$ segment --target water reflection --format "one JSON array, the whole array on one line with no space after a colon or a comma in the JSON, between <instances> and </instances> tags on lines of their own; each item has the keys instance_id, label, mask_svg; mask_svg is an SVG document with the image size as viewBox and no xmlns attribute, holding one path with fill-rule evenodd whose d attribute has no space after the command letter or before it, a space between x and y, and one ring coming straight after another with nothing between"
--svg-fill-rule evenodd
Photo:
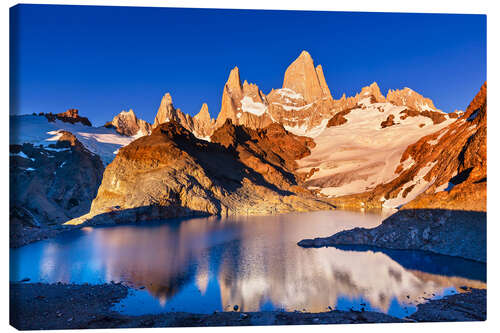
<instances>
[{"instance_id":1,"label":"water reflection","mask_svg":"<svg viewBox=\"0 0 500 333\"><path fill-rule=\"evenodd\" d=\"M381 214L341 211L258 217L193 219L146 226L125 226L106 228L87 228L52 240L36 243L11 252L11 281L26 277L47 282L90 282L123 281L137 288L116 308L126 313L137 314L175 310L207 313L217 310L231 310L235 304L243 311L252 311L276 309L303 310L314 312L327 311L328 307L341 309L362 308L403 316L413 311L416 303L456 290L461 286L485 288L485 265L458 259L408 251L387 251L353 248L341 248L302 249L295 244L301 239L329 235L338 231L358 226L373 227L381 222Z\"/></svg>"}]
</instances>

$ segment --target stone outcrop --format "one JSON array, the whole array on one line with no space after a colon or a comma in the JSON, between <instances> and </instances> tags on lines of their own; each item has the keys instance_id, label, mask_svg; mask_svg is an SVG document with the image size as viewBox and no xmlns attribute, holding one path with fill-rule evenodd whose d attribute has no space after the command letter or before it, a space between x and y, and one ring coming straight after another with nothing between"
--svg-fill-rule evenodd
<instances>
[{"instance_id":1,"label":"stone outcrop","mask_svg":"<svg viewBox=\"0 0 500 333\"><path fill-rule=\"evenodd\" d=\"M223 90L221 109L216 121L215 128L222 126L228 118L233 124L244 125L251 128L261 128L265 127L273 122L270 117L267 111L267 103L265 95L260 90L257 85L249 83L245 80L242 85L238 67L234 67L231 71Z\"/></svg>"},{"instance_id":2,"label":"stone outcrop","mask_svg":"<svg viewBox=\"0 0 500 333\"><path fill-rule=\"evenodd\" d=\"M357 228L340 232L330 237L303 240L298 243L299 246L308 247L317 247L347 245L361 245L395 249L422 250L479 261L486 262L486 212L457 211L434 209L419 209L417 210L403 210L389 217L378 227L369 229L363 228Z\"/></svg>"},{"instance_id":3,"label":"stone outcrop","mask_svg":"<svg viewBox=\"0 0 500 333\"><path fill-rule=\"evenodd\" d=\"M132 109L128 111L122 111L109 122L104 125L106 127L111 127L115 128L118 133L128 136L140 136L149 135L151 132L151 125L145 121L136 117L136 116Z\"/></svg>"},{"instance_id":4,"label":"stone outcrop","mask_svg":"<svg viewBox=\"0 0 500 333\"><path fill-rule=\"evenodd\" d=\"M86 126L92 126L92 125L88 118L79 116L78 110L76 109L69 109L65 112L55 114L49 113L39 113L39 116L45 116L49 122L52 122L56 120L56 119L65 122L73 124L78 123L80 123Z\"/></svg>"},{"instance_id":5,"label":"stone outcrop","mask_svg":"<svg viewBox=\"0 0 500 333\"><path fill-rule=\"evenodd\" d=\"M164 123L171 121L175 121L194 134L197 138L208 139L215 129L215 120L210 118L210 115L208 110L208 106L204 103L198 114L193 117L174 107L171 95L167 92L163 97L152 127L153 129Z\"/></svg>"},{"instance_id":6,"label":"stone outcrop","mask_svg":"<svg viewBox=\"0 0 500 333\"><path fill-rule=\"evenodd\" d=\"M193 124L194 126L193 131L194 135L200 138L208 138L212 135L215 128L215 119L211 118L207 104L204 102L198 114L193 117Z\"/></svg>"},{"instance_id":7,"label":"stone outcrop","mask_svg":"<svg viewBox=\"0 0 500 333\"><path fill-rule=\"evenodd\" d=\"M226 215L269 214L292 211L306 211L320 209L332 209L332 206L315 198L306 190L299 186L300 180L292 173L296 165L294 160L306 155L313 144L312 139L294 136L277 124L258 130L233 125L229 120L211 136L211 142L200 140L177 122L171 121L157 126L150 135L138 139L121 149L114 160L105 170L102 183L88 215L68 222L68 224L92 223L105 222L139 221L173 217L203 215Z\"/></svg>"},{"instance_id":8,"label":"stone outcrop","mask_svg":"<svg viewBox=\"0 0 500 333\"><path fill-rule=\"evenodd\" d=\"M62 131L58 141L46 147L37 146L27 143L20 145L10 144L10 179L11 243L15 243L17 239L34 228L38 229L53 225L58 225L88 212L102 179L104 167L99 157L85 148L71 132Z\"/></svg>"},{"instance_id":9,"label":"stone outcrop","mask_svg":"<svg viewBox=\"0 0 500 333\"><path fill-rule=\"evenodd\" d=\"M282 124L293 133L301 135L316 136L326 126L326 122L335 114L334 101L325 79L322 66L318 65L315 69L313 59L307 51L303 51L299 56L287 69L284 76L283 87L280 89L273 90L267 95L268 107L268 112L273 120Z\"/></svg>"},{"instance_id":10,"label":"stone outcrop","mask_svg":"<svg viewBox=\"0 0 500 333\"><path fill-rule=\"evenodd\" d=\"M396 105L403 106L407 106L413 110L422 111L439 111L434 105L432 100L424 97L418 93L407 87L400 90L393 90L389 89L386 97L387 101Z\"/></svg>"},{"instance_id":11,"label":"stone outcrop","mask_svg":"<svg viewBox=\"0 0 500 333\"><path fill-rule=\"evenodd\" d=\"M153 124L152 129L156 128L161 124L171 121L177 122L186 128L191 129L193 128L193 121L191 116L182 112L180 109L176 109L174 106L171 95L167 92L162 99Z\"/></svg>"}]
</instances>

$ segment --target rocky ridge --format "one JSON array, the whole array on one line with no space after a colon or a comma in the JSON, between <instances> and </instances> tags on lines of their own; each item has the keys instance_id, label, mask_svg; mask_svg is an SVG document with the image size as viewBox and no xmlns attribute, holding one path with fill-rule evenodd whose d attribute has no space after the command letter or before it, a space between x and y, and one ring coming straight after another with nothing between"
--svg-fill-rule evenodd
<instances>
[{"instance_id":1,"label":"rocky ridge","mask_svg":"<svg viewBox=\"0 0 500 333\"><path fill-rule=\"evenodd\" d=\"M105 127L110 128L115 128L118 133L128 136L133 136L138 137L151 134L151 125L145 121L137 117L132 109L128 111L122 111L109 122L104 125Z\"/></svg>"},{"instance_id":2,"label":"rocky ridge","mask_svg":"<svg viewBox=\"0 0 500 333\"><path fill-rule=\"evenodd\" d=\"M423 137L405 149L395 169L396 178L388 182L377 185L373 190L361 194L336 198L336 202L340 205L363 207L398 207L404 205L403 208L432 208L455 209L478 211L486 211L486 114L487 110L486 99L486 81L476 96L462 116L445 127Z\"/></svg>"},{"instance_id":3,"label":"rocky ridge","mask_svg":"<svg viewBox=\"0 0 500 333\"><path fill-rule=\"evenodd\" d=\"M314 247L348 245L364 245L397 249L425 250L452 256L457 256L486 263L486 198L487 194L486 151L487 83L485 82L462 116L452 123L436 132L424 137L408 147L403 154L396 170L399 176L391 182L378 185L374 190L365 193L336 198L337 205L356 206L360 208L385 206L392 207L401 207L399 211L385 220L380 226L371 229L357 228L340 232L329 237L303 240L297 244L304 247Z\"/></svg>"},{"instance_id":4,"label":"rocky ridge","mask_svg":"<svg viewBox=\"0 0 500 333\"><path fill-rule=\"evenodd\" d=\"M60 113L55 114L49 113L40 113L37 115L41 116L45 116L49 122L53 122L57 119L71 124L80 123L86 126L92 126L92 125L88 118L79 116L79 111L76 109L68 109L67 111Z\"/></svg>"},{"instance_id":5,"label":"rocky ridge","mask_svg":"<svg viewBox=\"0 0 500 333\"><path fill-rule=\"evenodd\" d=\"M172 121L158 125L150 135L138 139L120 150L113 162L106 168L102 182L89 214L67 222L73 224L103 220L116 222L148 220L173 217L200 215L221 215L270 214L283 212L334 209L331 205L315 198L306 190L299 186L300 180L294 174L295 160L308 154L313 143L311 139L297 136L287 132L281 125L274 124L264 129L257 130L235 125L229 120L211 136L210 141L200 140L177 122Z\"/></svg>"},{"instance_id":6,"label":"rocky ridge","mask_svg":"<svg viewBox=\"0 0 500 333\"><path fill-rule=\"evenodd\" d=\"M343 100L344 104L338 107L343 111L337 112L333 117L329 119L323 131L315 137L316 147L312 149L311 155L299 161L300 168L297 170L308 175L307 185L309 189L317 190L318 194L331 197L361 193L373 190L376 186L389 182L399 176L395 171L406 148L424 136L433 133L457 120L440 111L419 111L412 109L405 105L398 105L388 102L381 93L378 84L374 83L364 88L353 98Z\"/></svg>"},{"instance_id":7,"label":"rocky ridge","mask_svg":"<svg viewBox=\"0 0 500 333\"><path fill-rule=\"evenodd\" d=\"M176 109L173 104L172 98L170 94L166 93L163 97L153 124L152 129L156 128L161 124L171 121L177 122L185 128L192 132L196 137L206 139L213 133L214 127L213 128L214 120L210 118L210 114L208 112L208 106L204 103L199 113L193 117L188 114L183 113L180 109Z\"/></svg>"},{"instance_id":8,"label":"rocky ridge","mask_svg":"<svg viewBox=\"0 0 500 333\"><path fill-rule=\"evenodd\" d=\"M29 233L35 229L41 229L59 224L88 212L92 201L96 194L102 178L104 167L99 157L87 150L73 134L66 131L61 131L58 141L45 147L26 143L22 145L10 144L10 218L11 246L15 244L25 233Z\"/></svg>"}]
</instances>

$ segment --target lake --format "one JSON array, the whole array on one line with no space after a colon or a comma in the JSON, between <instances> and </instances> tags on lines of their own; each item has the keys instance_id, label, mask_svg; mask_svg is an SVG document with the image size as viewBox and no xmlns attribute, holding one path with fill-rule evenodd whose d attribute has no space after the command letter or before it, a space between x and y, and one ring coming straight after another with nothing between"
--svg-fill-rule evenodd
<instances>
[{"instance_id":1,"label":"lake","mask_svg":"<svg viewBox=\"0 0 500 333\"><path fill-rule=\"evenodd\" d=\"M215 311L232 311L236 305L239 311L282 310L291 311L324 312L330 309L378 311L402 318L415 311L416 305L429 299L458 292L462 286L486 288L486 264L418 251L389 250L361 247L305 249L296 245L301 239L332 235L339 231L359 226L369 228L379 225L384 217L381 213L336 210L330 211L263 216L221 218L217 217L169 220L138 225L124 225L108 227L88 227L62 234L55 238L38 242L11 251L11 282L29 278L34 282L92 283L121 282L132 287L128 296L113 307L119 312L135 315L173 311L208 313Z\"/></svg>"}]
</instances>

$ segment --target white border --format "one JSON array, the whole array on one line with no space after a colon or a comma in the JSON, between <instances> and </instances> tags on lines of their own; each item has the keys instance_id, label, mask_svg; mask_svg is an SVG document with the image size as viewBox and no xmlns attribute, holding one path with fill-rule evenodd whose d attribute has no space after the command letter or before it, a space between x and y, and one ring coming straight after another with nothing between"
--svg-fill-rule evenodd
<instances>
[{"instance_id":1,"label":"white border","mask_svg":"<svg viewBox=\"0 0 500 333\"><path fill-rule=\"evenodd\" d=\"M498 178L494 172L498 170L500 135L499 125L500 111L498 100L498 62L500 58L498 44L500 28L499 24L500 18L497 1L476 0L459 2L455 0L421 0L417 1L385 0L372 1L366 0L351 0L339 2L316 0L254 0L250 1L232 0L183 0L162 1L156 0L128 0L75 1L67 0L49 1L11 1L2 1L2 42L4 46L2 54L2 100L3 109L0 134L2 138L2 150L0 154L2 173L2 210L1 235L2 239L1 266L1 322L6 331L15 331L8 324L8 309L9 305L8 290L8 204L9 200L8 185L8 152L9 68L8 42L9 38L9 13L8 8L18 3L47 4L56 4L171 7L226 8L258 9L326 10L345 11L398 12L441 13L463 13L488 14L488 111L488 167L489 171L488 218L488 317L487 323L446 323L424 324L394 324L314 326L287 326L243 327L236 330L243 332L256 330L263 331L298 332L305 330L324 332L335 330L346 332L361 332L367 329L374 332L420 332L424 330L451 330L458 332L477 330L499 331L500 314L496 305L499 298L497 278L500 273L497 263L500 256L498 236L500 236L500 218L496 208L499 202L496 189L499 189ZM234 331L234 326L224 328L183 328L181 332L205 332ZM94 330L90 332L144 332L137 329L130 330ZM168 332L181 331L171 328ZM457 79L459 79L459 69L457 69ZM81 329L77 332L89 332Z\"/></svg>"}]
</instances>

